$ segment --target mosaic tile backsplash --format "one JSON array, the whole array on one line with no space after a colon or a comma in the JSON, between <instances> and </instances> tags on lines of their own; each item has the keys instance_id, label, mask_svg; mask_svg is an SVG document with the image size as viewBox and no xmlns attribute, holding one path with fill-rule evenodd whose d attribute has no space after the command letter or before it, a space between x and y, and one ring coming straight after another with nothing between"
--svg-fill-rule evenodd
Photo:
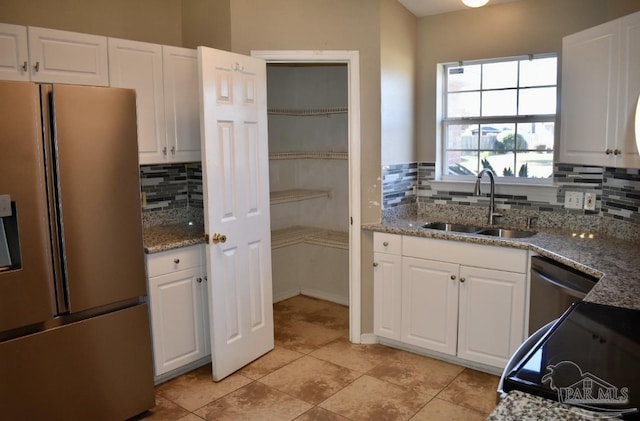
<instances>
[{"instance_id":1,"label":"mosaic tile backsplash","mask_svg":"<svg viewBox=\"0 0 640 421\"><path fill-rule=\"evenodd\" d=\"M554 185L558 187L557 194L553 200L537 201L528 196L524 191L522 195L506 195L496 194L495 199L497 208L542 212L552 212L566 214L587 220L599 217L640 225L640 170L561 164L554 165ZM435 163L420 162L383 166L383 208L386 213L396 207L409 203L444 205L449 204L464 205L476 207L486 207L486 198L476 198L469 192L444 191L438 190L431 182L435 180ZM567 190L596 193L596 209L593 211L564 209L564 195Z\"/></svg>"},{"instance_id":2,"label":"mosaic tile backsplash","mask_svg":"<svg viewBox=\"0 0 640 421\"><path fill-rule=\"evenodd\" d=\"M196 163L157 165L146 165L140 166L141 190L146 196L146 207L142 208L144 212L184 208L203 208L202 163Z\"/></svg>"}]
</instances>

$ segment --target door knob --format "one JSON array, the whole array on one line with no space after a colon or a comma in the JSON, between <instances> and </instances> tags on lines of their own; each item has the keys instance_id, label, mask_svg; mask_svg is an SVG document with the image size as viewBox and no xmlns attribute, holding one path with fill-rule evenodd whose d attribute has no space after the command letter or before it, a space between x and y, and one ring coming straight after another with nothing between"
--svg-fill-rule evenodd
<instances>
[{"instance_id":1,"label":"door knob","mask_svg":"<svg viewBox=\"0 0 640 421\"><path fill-rule=\"evenodd\" d=\"M461 283L463 283L467 280L463 277L461 277L460 280Z\"/></svg>"},{"instance_id":2,"label":"door knob","mask_svg":"<svg viewBox=\"0 0 640 421\"><path fill-rule=\"evenodd\" d=\"M226 235L217 233L214 233L211 241L213 244L224 243L225 243L227 239Z\"/></svg>"},{"instance_id":3,"label":"door knob","mask_svg":"<svg viewBox=\"0 0 640 421\"><path fill-rule=\"evenodd\" d=\"M450 278L451 280L455 280L456 279L456 275L450 275Z\"/></svg>"},{"instance_id":4,"label":"door knob","mask_svg":"<svg viewBox=\"0 0 640 421\"><path fill-rule=\"evenodd\" d=\"M197 283L201 283L202 282L202 278L199 277L196 279Z\"/></svg>"}]
</instances>

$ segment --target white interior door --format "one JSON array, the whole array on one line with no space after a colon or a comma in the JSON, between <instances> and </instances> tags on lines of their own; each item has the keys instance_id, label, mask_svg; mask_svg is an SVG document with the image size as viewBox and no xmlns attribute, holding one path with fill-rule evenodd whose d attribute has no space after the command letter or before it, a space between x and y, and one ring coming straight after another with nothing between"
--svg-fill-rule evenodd
<instances>
[{"instance_id":1,"label":"white interior door","mask_svg":"<svg viewBox=\"0 0 640 421\"><path fill-rule=\"evenodd\" d=\"M210 236L207 248L207 272L210 283L209 295L213 378L218 381L272 349L274 345L272 299L270 221L266 84L266 64L264 60L199 46L198 52L201 99L201 113L203 172L203 188L205 208L205 231Z\"/></svg>"}]
</instances>

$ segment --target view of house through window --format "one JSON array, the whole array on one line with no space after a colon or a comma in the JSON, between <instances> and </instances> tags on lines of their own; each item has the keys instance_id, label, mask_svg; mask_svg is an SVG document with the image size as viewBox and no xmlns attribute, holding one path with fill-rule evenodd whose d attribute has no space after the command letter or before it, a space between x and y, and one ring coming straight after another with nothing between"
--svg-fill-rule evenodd
<instances>
[{"instance_id":1,"label":"view of house through window","mask_svg":"<svg viewBox=\"0 0 640 421\"><path fill-rule=\"evenodd\" d=\"M475 175L484 168L490 168L500 177L551 179L553 171L553 156L557 90L557 57L553 55L527 56L449 64L444 65L443 131L441 163L443 178Z\"/></svg>"}]
</instances>

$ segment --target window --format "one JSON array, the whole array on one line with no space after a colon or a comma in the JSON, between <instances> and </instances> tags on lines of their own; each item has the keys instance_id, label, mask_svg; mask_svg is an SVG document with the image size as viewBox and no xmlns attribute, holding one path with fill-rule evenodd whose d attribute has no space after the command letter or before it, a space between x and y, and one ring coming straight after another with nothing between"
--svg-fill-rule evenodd
<instances>
[{"instance_id":1,"label":"window","mask_svg":"<svg viewBox=\"0 0 640 421\"><path fill-rule=\"evenodd\" d=\"M553 156L557 93L557 59L555 55L526 56L501 59L445 64L443 75L443 102L441 173L443 179L455 179L461 176L474 176L484 168L490 168L500 177L508 177L513 180L524 179L529 183L534 179L551 181L553 170Z\"/></svg>"}]
</instances>

